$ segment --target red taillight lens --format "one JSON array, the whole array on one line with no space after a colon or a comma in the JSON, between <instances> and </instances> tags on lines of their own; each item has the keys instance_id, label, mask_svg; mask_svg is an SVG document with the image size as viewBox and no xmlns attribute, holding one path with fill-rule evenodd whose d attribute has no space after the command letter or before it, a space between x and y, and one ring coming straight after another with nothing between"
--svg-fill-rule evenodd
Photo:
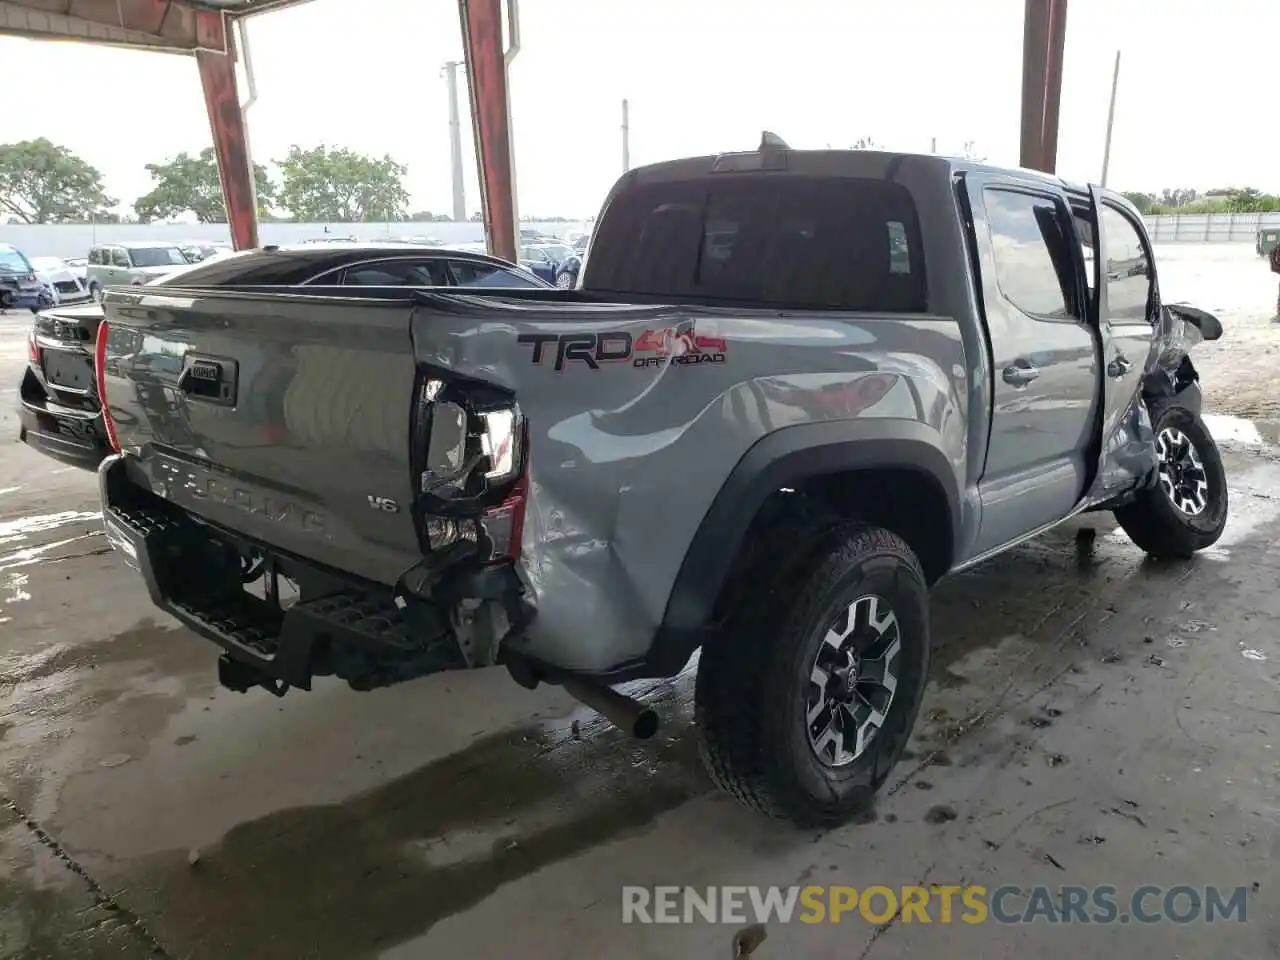
<instances>
[{"instance_id":1,"label":"red taillight lens","mask_svg":"<svg viewBox=\"0 0 1280 960\"><path fill-rule=\"evenodd\" d=\"M105 385L106 373L106 351L109 329L105 319L99 323L96 334L94 367L97 392L105 431L111 447L117 453L121 451L114 423L110 413Z\"/></svg>"}]
</instances>

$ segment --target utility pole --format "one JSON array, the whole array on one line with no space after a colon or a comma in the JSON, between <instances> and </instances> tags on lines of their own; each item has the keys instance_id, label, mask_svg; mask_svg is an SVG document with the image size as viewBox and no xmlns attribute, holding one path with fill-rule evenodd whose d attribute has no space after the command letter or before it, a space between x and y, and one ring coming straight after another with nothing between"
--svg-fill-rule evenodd
<instances>
[{"instance_id":1,"label":"utility pole","mask_svg":"<svg viewBox=\"0 0 1280 960\"><path fill-rule=\"evenodd\" d=\"M630 168L629 147L629 106L627 98L623 98L621 105L621 114L622 120L621 125L622 147L622 170L624 174L628 172Z\"/></svg>"},{"instance_id":2,"label":"utility pole","mask_svg":"<svg viewBox=\"0 0 1280 960\"><path fill-rule=\"evenodd\" d=\"M1101 185L1105 187L1107 183L1116 102L1121 59L1121 52L1117 50L1115 59L1109 109L1107 121L1101 177Z\"/></svg>"},{"instance_id":3,"label":"utility pole","mask_svg":"<svg viewBox=\"0 0 1280 960\"><path fill-rule=\"evenodd\" d=\"M442 73L446 76L448 89L452 187L452 216L455 221L465 221L467 217L466 213L464 179L462 160L462 146L457 81L457 69L464 64L456 61L450 61L443 64Z\"/></svg>"},{"instance_id":4,"label":"utility pole","mask_svg":"<svg viewBox=\"0 0 1280 960\"><path fill-rule=\"evenodd\" d=\"M931 139L931 153L937 155L937 141L936 137Z\"/></svg>"}]
</instances>

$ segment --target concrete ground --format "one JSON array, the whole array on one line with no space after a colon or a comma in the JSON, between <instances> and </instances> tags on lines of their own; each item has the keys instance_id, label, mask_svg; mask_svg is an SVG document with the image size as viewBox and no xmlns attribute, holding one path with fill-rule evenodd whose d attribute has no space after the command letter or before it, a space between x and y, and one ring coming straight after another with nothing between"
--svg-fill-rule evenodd
<instances>
[{"instance_id":1,"label":"concrete ground","mask_svg":"<svg viewBox=\"0 0 1280 960\"><path fill-rule=\"evenodd\" d=\"M826 833L802 832L761 820L713 792L698 763L690 716L690 676L646 687L664 715L664 731L648 745L627 741L556 690L522 691L500 671L436 677L365 695L333 683L283 700L217 688L213 649L153 610L140 583L104 547L92 476L59 467L18 445L12 409L27 317L0 317L0 690L0 958L361 958L511 957L728 958L736 925L622 925L621 885L851 884L1113 885L1124 893L1145 883L1248 888L1246 922L1056 927L868 922L853 914L838 925L773 924L754 956L889 960L943 952L956 957L1070 959L1105 951L1132 959L1279 956L1280 642L1280 454L1265 441L1272 428L1221 418L1233 513L1222 543L1187 563L1147 562L1104 515L1088 518L943 583L935 592L933 678L911 751L865 821ZM1175 248L1163 275L1167 293L1222 310L1228 338L1196 352L1216 412L1264 416L1276 398L1275 282L1250 251ZM1076 531L1097 530L1090 550Z\"/></svg>"}]
</instances>

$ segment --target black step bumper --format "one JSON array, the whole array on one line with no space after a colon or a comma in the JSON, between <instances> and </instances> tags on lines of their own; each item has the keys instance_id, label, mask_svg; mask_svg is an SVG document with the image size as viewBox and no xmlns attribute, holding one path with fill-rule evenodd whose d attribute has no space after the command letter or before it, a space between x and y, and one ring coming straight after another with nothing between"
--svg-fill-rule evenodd
<instances>
[{"instance_id":1,"label":"black step bumper","mask_svg":"<svg viewBox=\"0 0 1280 960\"><path fill-rule=\"evenodd\" d=\"M436 605L308 563L207 524L135 484L129 476L126 458L112 455L98 469L106 537L121 558L142 576L153 603L202 637L214 641L225 653L219 669L224 684L239 691L258 684L280 694L289 688L310 689L313 675L336 675L358 690L386 686L431 673L469 666L442 606ZM269 588L262 597L243 588L242 558L252 555L259 557L269 570L303 585L300 599L283 606Z\"/></svg>"},{"instance_id":2,"label":"black step bumper","mask_svg":"<svg viewBox=\"0 0 1280 960\"><path fill-rule=\"evenodd\" d=\"M69 410L49 401L29 367L19 387L19 439L42 454L72 466L90 470L96 469L105 457L112 452L102 424L101 415Z\"/></svg>"}]
</instances>

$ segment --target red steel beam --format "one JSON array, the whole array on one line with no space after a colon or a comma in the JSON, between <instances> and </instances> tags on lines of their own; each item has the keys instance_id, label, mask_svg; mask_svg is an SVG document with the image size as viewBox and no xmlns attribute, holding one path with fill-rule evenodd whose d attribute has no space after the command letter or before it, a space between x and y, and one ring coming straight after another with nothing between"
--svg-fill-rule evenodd
<instances>
[{"instance_id":1,"label":"red steel beam","mask_svg":"<svg viewBox=\"0 0 1280 960\"><path fill-rule=\"evenodd\" d=\"M244 118L236 78L233 36L223 14L200 11L198 15L198 33L202 38L222 41L208 44L212 49L198 49L195 55L204 95L233 245L237 251L259 246L255 186L247 144ZM227 53L213 52L219 48Z\"/></svg>"},{"instance_id":2,"label":"red steel beam","mask_svg":"<svg viewBox=\"0 0 1280 960\"><path fill-rule=\"evenodd\" d=\"M512 157L508 119L509 102L501 0L458 0L481 190L482 210L488 250L493 255L515 262L517 258L517 232L514 207Z\"/></svg>"},{"instance_id":3,"label":"red steel beam","mask_svg":"<svg viewBox=\"0 0 1280 960\"><path fill-rule=\"evenodd\" d=\"M1056 171L1056 164L1066 27L1067 0L1026 0L1024 28L1020 162L1022 166L1050 173Z\"/></svg>"}]
</instances>

